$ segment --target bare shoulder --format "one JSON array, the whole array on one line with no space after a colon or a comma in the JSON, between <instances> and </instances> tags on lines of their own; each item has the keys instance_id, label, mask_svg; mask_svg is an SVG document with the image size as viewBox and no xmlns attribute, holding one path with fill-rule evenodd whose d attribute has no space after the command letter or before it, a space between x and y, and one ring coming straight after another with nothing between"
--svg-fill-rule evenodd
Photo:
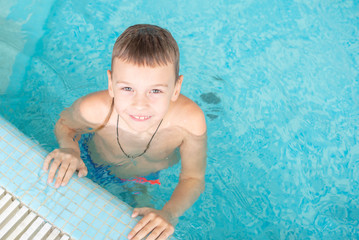
<instances>
[{"instance_id":1,"label":"bare shoulder","mask_svg":"<svg viewBox=\"0 0 359 240\"><path fill-rule=\"evenodd\" d=\"M185 129L189 132L194 135L200 136L206 133L207 128L206 127L206 122L204 114L201 108L193 101L187 97L181 94L175 103L175 107L173 109L173 115L177 117L175 117L175 122L181 127Z\"/></svg>"},{"instance_id":2,"label":"bare shoulder","mask_svg":"<svg viewBox=\"0 0 359 240\"><path fill-rule=\"evenodd\" d=\"M79 112L83 119L90 123L95 124L101 124L107 116L111 106L112 100L107 90L102 90L104 91L100 91L92 93L91 93L79 99L76 104Z\"/></svg>"}]
</instances>

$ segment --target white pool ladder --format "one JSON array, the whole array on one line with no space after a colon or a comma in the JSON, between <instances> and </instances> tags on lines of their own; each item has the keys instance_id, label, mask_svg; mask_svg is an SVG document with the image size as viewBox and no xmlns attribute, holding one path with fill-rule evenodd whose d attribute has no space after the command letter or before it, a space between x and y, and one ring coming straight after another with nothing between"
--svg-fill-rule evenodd
<instances>
[{"instance_id":1,"label":"white pool ladder","mask_svg":"<svg viewBox=\"0 0 359 240\"><path fill-rule=\"evenodd\" d=\"M0 240L24 240L28 239L41 240L67 240L71 239L69 236L63 233L57 228L52 225L45 220L36 213L23 204L10 193L5 190L4 188L0 187Z\"/></svg>"}]
</instances>

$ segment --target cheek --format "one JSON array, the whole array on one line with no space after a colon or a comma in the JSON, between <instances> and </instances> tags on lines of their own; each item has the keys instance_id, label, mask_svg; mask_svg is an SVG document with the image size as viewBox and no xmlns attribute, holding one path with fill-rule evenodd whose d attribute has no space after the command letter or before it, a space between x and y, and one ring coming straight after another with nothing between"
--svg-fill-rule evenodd
<instances>
[{"instance_id":1,"label":"cheek","mask_svg":"<svg viewBox=\"0 0 359 240\"><path fill-rule=\"evenodd\" d=\"M114 100L114 106L117 112L119 112L123 111L126 107L127 103L126 104L126 99L117 95L115 95Z\"/></svg>"}]
</instances>

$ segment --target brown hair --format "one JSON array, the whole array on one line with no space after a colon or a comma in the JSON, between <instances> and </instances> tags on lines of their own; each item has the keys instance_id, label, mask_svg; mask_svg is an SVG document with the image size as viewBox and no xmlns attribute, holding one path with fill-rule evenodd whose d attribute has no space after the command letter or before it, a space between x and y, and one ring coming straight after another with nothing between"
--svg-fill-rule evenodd
<instances>
[{"instance_id":1,"label":"brown hair","mask_svg":"<svg viewBox=\"0 0 359 240\"><path fill-rule=\"evenodd\" d=\"M169 31L154 25L144 24L139 24L137 25L131 26L124 31L117 39L114 45L112 56L112 62L111 66L113 66L114 59L117 58L127 62L133 63L139 66L147 66L151 67L162 66L172 63L175 67L175 76L177 81L179 74L179 49L175 40Z\"/></svg>"},{"instance_id":2,"label":"brown hair","mask_svg":"<svg viewBox=\"0 0 359 240\"><path fill-rule=\"evenodd\" d=\"M118 58L127 62L133 63L139 66L148 66L153 67L166 65L169 63L174 63L176 82L179 76L179 49L175 40L169 31L154 25L144 24L139 24L137 25L131 26L124 31L117 39L114 45L112 56L111 68L112 68L114 59ZM105 127L111 116L114 106L114 98L112 101L109 112L104 121L99 127L86 131L87 132L95 132Z\"/></svg>"}]
</instances>

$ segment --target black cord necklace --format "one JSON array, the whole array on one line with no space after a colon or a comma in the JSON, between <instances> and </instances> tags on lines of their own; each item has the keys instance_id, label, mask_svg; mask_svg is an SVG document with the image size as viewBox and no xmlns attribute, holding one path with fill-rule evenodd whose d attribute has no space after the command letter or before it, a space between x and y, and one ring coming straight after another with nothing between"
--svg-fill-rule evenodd
<instances>
[{"instance_id":1,"label":"black cord necklace","mask_svg":"<svg viewBox=\"0 0 359 240\"><path fill-rule=\"evenodd\" d=\"M136 158L137 158L145 154L146 152L149 148L152 141L160 126L163 120L163 118L160 122L157 128L152 136L145 149L141 154L136 155L132 156L126 153L123 149L120 143L119 138L118 130L119 118L119 114L117 117L117 128L116 126L117 140L118 144L121 150L126 157L130 159L133 164L136 165L135 157Z\"/></svg>"}]
</instances>

